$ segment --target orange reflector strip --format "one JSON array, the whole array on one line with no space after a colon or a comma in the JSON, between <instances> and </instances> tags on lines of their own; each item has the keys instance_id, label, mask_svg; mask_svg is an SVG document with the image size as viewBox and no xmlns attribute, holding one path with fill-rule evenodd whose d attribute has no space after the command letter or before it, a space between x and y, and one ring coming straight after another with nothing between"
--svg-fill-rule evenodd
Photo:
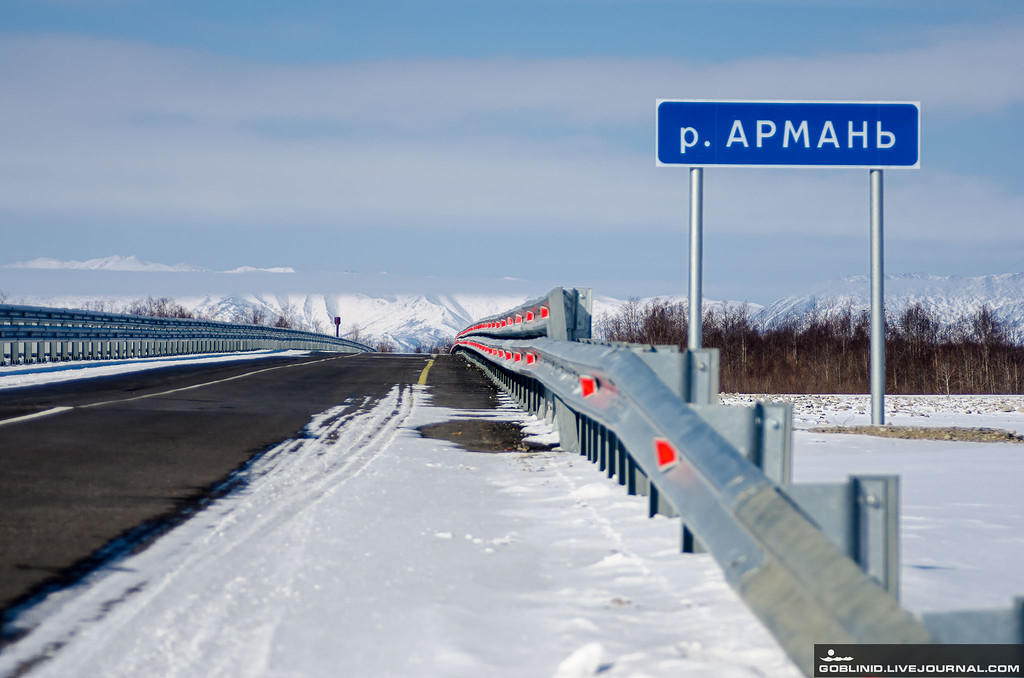
<instances>
[{"instance_id":1,"label":"orange reflector strip","mask_svg":"<svg viewBox=\"0 0 1024 678\"><path fill-rule=\"evenodd\" d=\"M657 438L654 440L656 459L659 471L664 471L679 463L679 456L677 451L668 440Z\"/></svg>"},{"instance_id":2,"label":"orange reflector strip","mask_svg":"<svg viewBox=\"0 0 1024 678\"><path fill-rule=\"evenodd\" d=\"M597 381L594 377L588 376L581 376L580 379L582 395L585 398L592 396L597 390Z\"/></svg>"}]
</instances>

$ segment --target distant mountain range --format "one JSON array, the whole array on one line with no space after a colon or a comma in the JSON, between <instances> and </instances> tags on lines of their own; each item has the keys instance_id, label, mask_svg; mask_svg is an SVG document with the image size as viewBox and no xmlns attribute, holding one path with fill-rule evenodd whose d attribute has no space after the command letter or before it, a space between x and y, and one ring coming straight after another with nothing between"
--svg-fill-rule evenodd
<instances>
[{"instance_id":1,"label":"distant mountain range","mask_svg":"<svg viewBox=\"0 0 1024 678\"><path fill-rule=\"evenodd\" d=\"M921 274L901 274L886 276L884 285L886 314L890 320L897 320L907 308L918 303L935 318L944 324L949 325L975 315L983 306L987 306L1012 337L1019 341L1024 338L1024 273L1016 273L971 277L940 276ZM804 294L792 296L777 301L758 311L757 319L767 327L788 319L806 318L814 314L825 315L848 307L855 313L870 308L870 290L867 275L832 280L816 287Z\"/></svg>"},{"instance_id":2,"label":"distant mountain range","mask_svg":"<svg viewBox=\"0 0 1024 678\"><path fill-rule=\"evenodd\" d=\"M333 317L342 317L341 334L373 345L387 340L399 351L410 351L449 341L459 331L479 318L502 312L530 298L521 294L466 293L462 294L422 294L317 293L295 294L178 295L173 300L200 315L223 321L251 321L255 319L270 323L283 316L294 326L324 333L334 333ZM937 276L920 274L887 276L885 284L886 312L895 321L911 304L920 304L942 323L953 324L976 313L986 304L1015 340L1024 341L1024 273L968 277ZM814 314L825 315L847 308L855 313L869 308L869 284L865 275L829 281L806 292L763 306L749 304L752 320L766 327L791 319L799 322ZM139 261L136 257L114 257L83 262L65 262L43 259L3 267L7 268L137 271L149 278L149 272L194 272L207 270L185 264L170 266ZM140 295L120 294L97 297L62 295L45 295L7 299L9 303L122 311ZM628 300L595 295L594 320L619 311ZM274 273L291 273L291 268L261 269L242 267L221 273ZM675 303L686 302L684 297L651 297L638 300L642 305L656 299ZM733 306L735 302L707 302L707 306Z\"/></svg>"}]
</instances>

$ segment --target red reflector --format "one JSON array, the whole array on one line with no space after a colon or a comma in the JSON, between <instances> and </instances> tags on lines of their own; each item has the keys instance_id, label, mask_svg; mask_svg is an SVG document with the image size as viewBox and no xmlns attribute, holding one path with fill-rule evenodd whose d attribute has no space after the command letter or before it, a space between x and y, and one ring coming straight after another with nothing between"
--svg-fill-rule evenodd
<instances>
[{"instance_id":1,"label":"red reflector","mask_svg":"<svg viewBox=\"0 0 1024 678\"><path fill-rule=\"evenodd\" d=\"M515 317L515 323L520 325L523 321L523 316L517 314Z\"/></svg>"},{"instance_id":2,"label":"red reflector","mask_svg":"<svg viewBox=\"0 0 1024 678\"><path fill-rule=\"evenodd\" d=\"M581 376L580 379L582 395L585 398L592 396L597 390L597 381L594 377L586 376Z\"/></svg>"},{"instance_id":3,"label":"red reflector","mask_svg":"<svg viewBox=\"0 0 1024 678\"><path fill-rule=\"evenodd\" d=\"M518 352L514 354L514 360L519 363L522 359L522 354Z\"/></svg>"},{"instance_id":4,"label":"red reflector","mask_svg":"<svg viewBox=\"0 0 1024 678\"><path fill-rule=\"evenodd\" d=\"M526 356L526 361L528 365L533 364L537 361L537 357L536 355L531 353L527 353Z\"/></svg>"},{"instance_id":5,"label":"red reflector","mask_svg":"<svg viewBox=\"0 0 1024 678\"><path fill-rule=\"evenodd\" d=\"M530 322L534 321L535 317L535 315L533 311L528 311L526 317L526 322Z\"/></svg>"},{"instance_id":6,"label":"red reflector","mask_svg":"<svg viewBox=\"0 0 1024 678\"><path fill-rule=\"evenodd\" d=\"M541 307L540 310L541 317L542 319L550 317L549 316L549 311L548 307Z\"/></svg>"},{"instance_id":7,"label":"red reflector","mask_svg":"<svg viewBox=\"0 0 1024 678\"><path fill-rule=\"evenodd\" d=\"M664 471L678 463L679 459L678 453L669 441L657 437L654 442L657 462L659 471Z\"/></svg>"}]
</instances>

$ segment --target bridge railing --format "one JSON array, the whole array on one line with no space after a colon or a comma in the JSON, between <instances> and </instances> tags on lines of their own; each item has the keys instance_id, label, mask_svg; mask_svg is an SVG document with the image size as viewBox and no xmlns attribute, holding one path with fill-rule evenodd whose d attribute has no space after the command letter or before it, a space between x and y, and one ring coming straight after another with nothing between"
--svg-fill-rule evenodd
<instances>
[{"instance_id":1,"label":"bridge railing","mask_svg":"<svg viewBox=\"0 0 1024 678\"><path fill-rule=\"evenodd\" d=\"M203 320L162 318L80 310L11 305L0 305L0 365L25 364L77 360L124 359L188 354L290 349L335 352L372 352L372 348L356 342L307 331Z\"/></svg>"},{"instance_id":2,"label":"bridge railing","mask_svg":"<svg viewBox=\"0 0 1024 678\"><path fill-rule=\"evenodd\" d=\"M791 479L791 413L789 405L759 404L752 407L718 406L718 351L711 349L681 351L676 347L569 341L540 335L516 339L487 318L461 334L452 348L482 369L526 409L556 426L564 450L581 452L631 493L648 496L650 512L681 517L681 551L710 551L730 583L804 673L814 674L814 643L855 644L931 643L935 642L1018 643L1024 640L1021 599L1008 611L953 613L918 618L901 608L898 599L898 478L894 476L851 476L847 483L792 484ZM589 289L576 295L557 288L546 298L590 299Z\"/></svg>"}]
</instances>

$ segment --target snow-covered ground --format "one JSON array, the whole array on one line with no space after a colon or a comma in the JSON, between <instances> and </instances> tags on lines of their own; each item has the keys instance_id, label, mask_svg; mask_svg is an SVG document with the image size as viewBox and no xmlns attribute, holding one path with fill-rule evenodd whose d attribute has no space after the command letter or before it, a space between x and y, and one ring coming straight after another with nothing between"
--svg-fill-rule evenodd
<instances>
[{"instance_id":1,"label":"snow-covered ground","mask_svg":"<svg viewBox=\"0 0 1024 678\"><path fill-rule=\"evenodd\" d=\"M898 474L901 478L901 603L913 612L1010 607L1013 597L1024 595L1024 454L1024 444L946 441L902 440L870 436L812 432L815 427L869 425L870 421L870 397L866 395L789 395L769 398L794 403L794 444L793 477L795 482L843 481L851 474ZM1024 396L955 396L887 396L885 421L895 426L992 427L1024 434ZM728 404L750 403L759 396L725 395L721 402Z\"/></svg>"},{"instance_id":2,"label":"snow-covered ground","mask_svg":"<svg viewBox=\"0 0 1024 678\"><path fill-rule=\"evenodd\" d=\"M887 395L884 400L886 424L897 426L951 426L994 427L1024 433L1024 395ZM720 401L724 404L749 404L757 400L766 400L793 403L794 429L804 429L826 426L858 426L870 424L871 400L870 395L806 395L765 395L723 394Z\"/></svg>"},{"instance_id":3,"label":"snow-covered ground","mask_svg":"<svg viewBox=\"0 0 1024 678\"><path fill-rule=\"evenodd\" d=\"M23 614L19 623L36 629L0 656L0 676L40 659L30 676L545 676L719 676L798 675L776 643L738 600L709 556L680 556L678 521L646 518L644 499L627 496L578 455L562 453L494 454L466 452L446 442L419 437L415 427L471 414L430 406L429 387L398 388L372 407L352 401L320 415L308 427L312 437L283 444L251 467L247 489L219 501L142 552L93 575L87 582ZM487 416L523 421L523 413L509 404Z\"/></svg>"},{"instance_id":4,"label":"snow-covered ground","mask_svg":"<svg viewBox=\"0 0 1024 678\"><path fill-rule=\"evenodd\" d=\"M550 441L551 431L507 404L490 414L433 407L429 387L396 388L380 403L346 402L312 420L308 437L284 443L249 468L246 488L219 500L144 551L122 560L22 614L16 623L34 630L0 655L0 675L61 676L557 676L798 676L779 647L731 591L709 555L680 555L678 520L646 518L646 499L630 496L579 456L558 451L529 454L477 454L416 433L417 426L468 416L520 421ZM817 425L867 423L866 396L793 396L796 414L794 473L796 481L843 480L849 473L900 473L903 478L903 602L911 611L1006 607L1024 588L1019 562L1024 561L1024 447L1016 444L907 441L810 432ZM1024 398L966 397L889 398L894 423L997 426L1024 431Z\"/></svg>"}]
</instances>

